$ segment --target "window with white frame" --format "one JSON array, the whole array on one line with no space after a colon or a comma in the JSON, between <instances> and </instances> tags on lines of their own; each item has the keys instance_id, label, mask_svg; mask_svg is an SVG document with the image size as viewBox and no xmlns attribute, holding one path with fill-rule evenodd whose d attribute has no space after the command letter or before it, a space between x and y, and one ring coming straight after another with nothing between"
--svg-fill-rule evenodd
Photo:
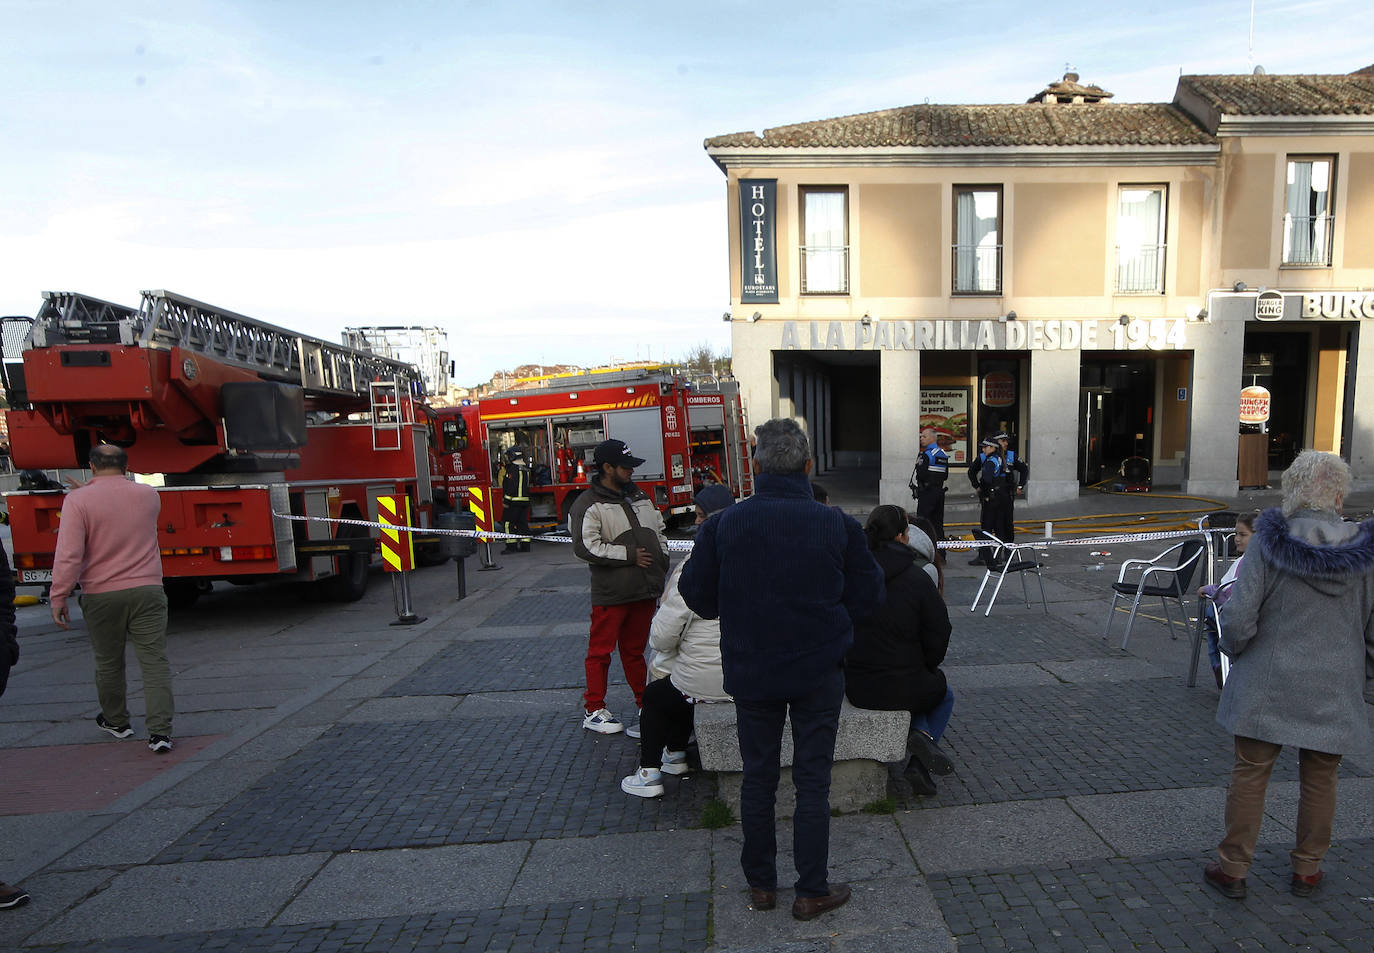
<instances>
[{"instance_id":1,"label":"window with white frame","mask_svg":"<svg viewBox=\"0 0 1374 953\"><path fill-rule=\"evenodd\" d=\"M1334 228L1332 189L1334 177L1334 159L1330 157L1291 157L1287 163L1287 170L1282 263L1288 265L1331 266L1331 244Z\"/></svg>"},{"instance_id":2,"label":"window with white frame","mask_svg":"<svg viewBox=\"0 0 1374 953\"><path fill-rule=\"evenodd\" d=\"M1120 294L1159 294L1164 292L1164 266L1166 254L1166 225L1167 193L1163 186L1122 185L1119 189L1116 244L1117 252L1116 291Z\"/></svg>"},{"instance_id":3,"label":"window with white frame","mask_svg":"<svg viewBox=\"0 0 1374 953\"><path fill-rule=\"evenodd\" d=\"M802 243L800 250L800 264L801 290L803 294L848 294L847 189L843 187L802 187L800 191Z\"/></svg>"},{"instance_id":4,"label":"window with white frame","mask_svg":"<svg viewBox=\"0 0 1374 953\"><path fill-rule=\"evenodd\" d=\"M1001 226L1002 190L1000 186L955 186L954 191L954 242L952 252L953 281L952 286L954 294L1000 294L1002 257Z\"/></svg>"}]
</instances>

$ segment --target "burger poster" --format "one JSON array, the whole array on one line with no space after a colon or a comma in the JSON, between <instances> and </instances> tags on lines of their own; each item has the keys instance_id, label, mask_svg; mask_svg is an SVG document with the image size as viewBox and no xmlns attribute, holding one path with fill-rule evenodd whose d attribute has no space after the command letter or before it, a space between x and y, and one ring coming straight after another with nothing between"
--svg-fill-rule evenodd
<instances>
[{"instance_id":1,"label":"burger poster","mask_svg":"<svg viewBox=\"0 0 1374 953\"><path fill-rule=\"evenodd\" d=\"M969 388L963 388L922 389L920 393L920 429L934 428L938 445L948 454L951 463L966 463L969 459L968 426Z\"/></svg>"}]
</instances>

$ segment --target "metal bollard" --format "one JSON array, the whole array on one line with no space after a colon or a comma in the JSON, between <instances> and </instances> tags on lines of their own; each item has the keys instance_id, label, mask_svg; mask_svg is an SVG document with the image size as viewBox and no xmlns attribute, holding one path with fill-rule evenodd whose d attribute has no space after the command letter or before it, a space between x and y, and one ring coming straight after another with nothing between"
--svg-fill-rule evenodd
<instances>
[{"instance_id":1,"label":"metal bollard","mask_svg":"<svg viewBox=\"0 0 1374 953\"><path fill-rule=\"evenodd\" d=\"M409 571L392 573L393 597L393 602L398 619L390 625L414 625L424 621L426 617L419 617L414 613L411 603L409 585Z\"/></svg>"}]
</instances>

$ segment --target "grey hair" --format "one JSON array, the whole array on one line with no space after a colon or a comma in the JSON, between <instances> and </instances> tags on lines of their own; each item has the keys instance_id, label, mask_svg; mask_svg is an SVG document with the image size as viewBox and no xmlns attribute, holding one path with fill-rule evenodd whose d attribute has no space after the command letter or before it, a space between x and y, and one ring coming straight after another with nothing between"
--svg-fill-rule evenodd
<instances>
[{"instance_id":1,"label":"grey hair","mask_svg":"<svg viewBox=\"0 0 1374 953\"><path fill-rule=\"evenodd\" d=\"M1284 515L1291 516L1302 509L1309 509L1336 512L1349 492L1352 480L1349 465L1339 455L1313 450L1303 450L1282 476L1283 501L1282 508Z\"/></svg>"},{"instance_id":2,"label":"grey hair","mask_svg":"<svg viewBox=\"0 0 1374 953\"><path fill-rule=\"evenodd\" d=\"M754 456L755 469L759 472L782 475L802 473L807 461L811 459L811 451L808 437L795 420L788 418L776 418L767 421L756 428L755 433L757 441Z\"/></svg>"}]
</instances>

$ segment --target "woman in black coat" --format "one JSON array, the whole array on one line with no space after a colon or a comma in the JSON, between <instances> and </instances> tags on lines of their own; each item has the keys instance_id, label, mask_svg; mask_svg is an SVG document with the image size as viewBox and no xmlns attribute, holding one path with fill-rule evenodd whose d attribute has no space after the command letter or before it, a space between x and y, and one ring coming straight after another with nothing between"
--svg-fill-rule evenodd
<instances>
[{"instance_id":1,"label":"woman in black coat","mask_svg":"<svg viewBox=\"0 0 1374 953\"><path fill-rule=\"evenodd\" d=\"M864 529L874 556L885 576L887 601L873 614L855 621L854 642L845 659L846 695L855 707L889 711L906 710L912 713L912 727L907 746L912 756L905 775L917 794L935 794L933 774L948 775L954 766L937 746L952 713L954 697L939 666L946 655L951 629L947 610L936 585L917 563L917 554L911 549L907 513L896 505L880 505L870 515Z\"/></svg>"}]
</instances>

